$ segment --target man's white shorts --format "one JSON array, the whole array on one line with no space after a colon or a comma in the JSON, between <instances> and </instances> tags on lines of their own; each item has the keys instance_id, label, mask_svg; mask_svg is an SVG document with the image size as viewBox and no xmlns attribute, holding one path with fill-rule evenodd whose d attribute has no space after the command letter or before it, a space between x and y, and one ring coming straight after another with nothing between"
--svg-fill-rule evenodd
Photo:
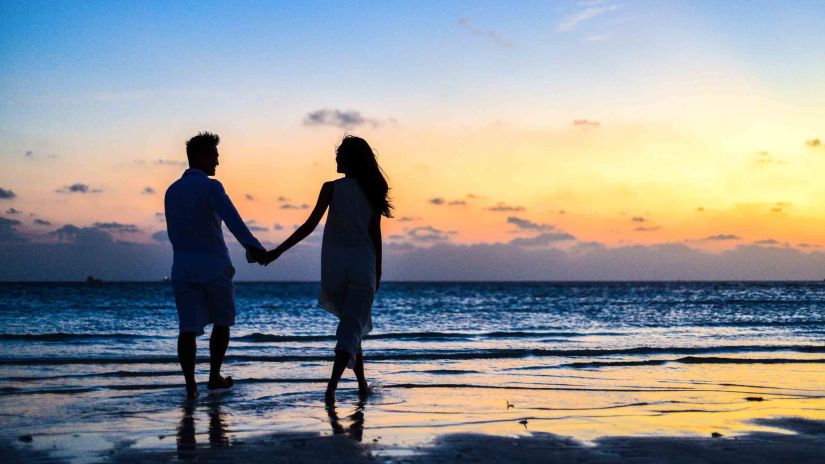
<instances>
[{"instance_id":1,"label":"man's white shorts","mask_svg":"<svg viewBox=\"0 0 825 464\"><path fill-rule=\"evenodd\" d=\"M234 297L234 289L232 279L235 269L230 267L225 274L208 282L190 282L172 281L179 321L180 332L193 332L201 336L204 332L204 327L209 324L228 326L234 325L236 312Z\"/></svg>"}]
</instances>

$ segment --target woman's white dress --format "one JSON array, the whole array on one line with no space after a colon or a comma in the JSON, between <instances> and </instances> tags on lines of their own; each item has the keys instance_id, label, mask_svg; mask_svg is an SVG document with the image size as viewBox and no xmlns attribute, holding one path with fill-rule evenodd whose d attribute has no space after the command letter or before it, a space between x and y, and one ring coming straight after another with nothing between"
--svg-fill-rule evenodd
<instances>
[{"instance_id":1,"label":"woman's white dress","mask_svg":"<svg viewBox=\"0 0 825 464\"><path fill-rule=\"evenodd\" d=\"M369 234L369 226L374 212L356 179L343 178L335 181L327 219L324 230L322 249L321 291L319 297L319 305L340 319L336 334L337 342L335 350L343 350L350 354L349 367L353 368L356 355L361 352L361 339L372 330L371 311L376 285L376 264L375 249Z\"/></svg>"}]
</instances>

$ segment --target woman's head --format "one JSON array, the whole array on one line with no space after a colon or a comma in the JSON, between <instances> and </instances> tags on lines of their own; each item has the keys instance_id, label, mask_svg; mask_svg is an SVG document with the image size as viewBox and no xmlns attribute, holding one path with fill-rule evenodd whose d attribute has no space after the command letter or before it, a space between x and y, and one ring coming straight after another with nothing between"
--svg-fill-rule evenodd
<instances>
[{"instance_id":1,"label":"woman's head","mask_svg":"<svg viewBox=\"0 0 825 464\"><path fill-rule=\"evenodd\" d=\"M337 171L357 180L373 208L386 217L391 217L391 205L388 194L389 188L373 151L367 142L363 138L347 135L343 139L336 152Z\"/></svg>"}]
</instances>

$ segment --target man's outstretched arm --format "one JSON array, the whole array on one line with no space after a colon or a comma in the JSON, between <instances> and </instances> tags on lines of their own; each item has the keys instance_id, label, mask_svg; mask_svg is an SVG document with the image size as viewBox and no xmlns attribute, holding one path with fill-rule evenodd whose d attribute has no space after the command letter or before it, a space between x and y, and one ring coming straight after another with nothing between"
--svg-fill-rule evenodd
<instances>
[{"instance_id":1,"label":"man's outstretched arm","mask_svg":"<svg viewBox=\"0 0 825 464\"><path fill-rule=\"evenodd\" d=\"M257 239L252 234L240 216L220 182L215 181L214 187L210 197L210 201L214 209L226 225L229 230L242 246L247 250L247 262L259 262L265 257L266 251Z\"/></svg>"}]
</instances>

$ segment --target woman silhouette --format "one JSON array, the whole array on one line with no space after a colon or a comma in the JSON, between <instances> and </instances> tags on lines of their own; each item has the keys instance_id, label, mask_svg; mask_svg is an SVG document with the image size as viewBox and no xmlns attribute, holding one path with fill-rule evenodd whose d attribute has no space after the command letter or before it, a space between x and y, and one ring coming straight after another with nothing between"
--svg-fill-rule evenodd
<instances>
[{"instance_id":1,"label":"woman silhouette","mask_svg":"<svg viewBox=\"0 0 825 464\"><path fill-rule=\"evenodd\" d=\"M361 339L372 330L371 309L375 293L380 286L382 267L382 253L380 221L382 216L391 217L392 206L388 196L389 188L372 149L364 139L353 136L345 136L336 151L337 172L346 176L323 184L316 205L305 223L280 245L268 253L266 265L305 238L316 228L329 206L329 212L324 230L322 249L321 288L319 299L320 306L340 319L336 333L335 361L325 395L325 402L334 404L337 385L346 367L352 368L358 380L359 394L364 397L370 392L364 373Z\"/></svg>"}]
</instances>

